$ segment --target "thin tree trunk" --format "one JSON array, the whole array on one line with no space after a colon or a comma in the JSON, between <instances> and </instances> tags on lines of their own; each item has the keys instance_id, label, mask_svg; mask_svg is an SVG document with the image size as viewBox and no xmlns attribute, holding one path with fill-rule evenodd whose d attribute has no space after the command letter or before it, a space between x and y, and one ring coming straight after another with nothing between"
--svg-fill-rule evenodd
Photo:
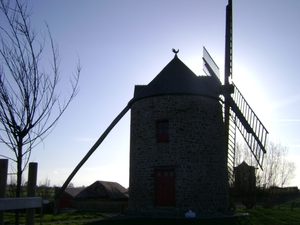
<instances>
[{"instance_id":1,"label":"thin tree trunk","mask_svg":"<svg viewBox=\"0 0 300 225\"><path fill-rule=\"evenodd\" d=\"M18 149L17 166L17 181L16 194L16 198L17 198L21 197L21 193L22 175L22 146L22 139L20 139L18 145ZM15 225L19 225L19 220L20 212L21 211L17 210L15 212Z\"/></svg>"}]
</instances>

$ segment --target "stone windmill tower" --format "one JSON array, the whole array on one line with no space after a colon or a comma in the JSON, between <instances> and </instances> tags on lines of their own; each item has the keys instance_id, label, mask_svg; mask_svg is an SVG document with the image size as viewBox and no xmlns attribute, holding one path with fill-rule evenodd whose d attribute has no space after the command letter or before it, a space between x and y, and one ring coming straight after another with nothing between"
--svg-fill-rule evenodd
<instances>
[{"instance_id":1,"label":"stone windmill tower","mask_svg":"<svg viewBox=\"0 0 300 225\"><path fill-rule=\"evenodd\" d=\"M222 111L222 106L219 102L220 89L212 76L196 76L176 55L169 63L147 86L135 86L134 99L131 105L130 165L130 196L129 209L135 211L154 213L164 212L175 213L186 211L190 209L199 213L210 213L225 212L228 208L228 188L227 155L224 126Z\"/></svg>"},{"instance_id":2,"label":"stone windmill tower","mask_svg":"<svg viewBox=\"0 0 300 225\"><path fill-rule=\"evenodd\" d=\"M236 130L239 130L261 168L262 166L268 132L251 108L235 85L231 82L232 74L232 1L230 0L226 10L226 21L225 76L224 85L219 78L219 69L205 48L203 58L205 76L197 76L177 56L178 51L173 50L175 56L148 85L135 86L134 96L127 105L113 121L70 175L60 190L56 195L55 200L60 195L80 168L92 154L122 117L131 109L129 207L129 211L142 214L151 215L166 213L173 215L181 215L191 209L199 215L212 216L227 213L229 208L228 187L232 182L235 152L235 138Z\"/></svg>"}]
</instances>

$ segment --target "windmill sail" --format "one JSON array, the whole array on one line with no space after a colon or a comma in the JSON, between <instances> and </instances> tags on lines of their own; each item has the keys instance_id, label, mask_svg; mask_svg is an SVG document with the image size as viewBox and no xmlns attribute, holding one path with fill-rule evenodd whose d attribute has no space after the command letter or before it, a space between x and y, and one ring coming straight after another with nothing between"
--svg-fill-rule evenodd
<instances>
[{"instance_id":1,"label":"windmill sail","mask_svg":"<svg viewBox=\"0 0 300 225\"><path fill-rule=\"evenodd\" d=\"M241 93L236 86L232 84L234 88L234 93L229 104L231 107L232 111L235 115L238 120L236 120L236 126L242 135L247 144L262 170L264 155L266 152L266 145L268 133L267 129L265 127L254 112Z\"/></svg>"},{"instance_id":2,"label":"windmill sail","mask_svg":"<svg viewBox=\"0 0 300 225\"><path fill-rule=\"evenodd\" d=\"M224 85L222 85L222 92L224 99L224 116L225 134L227 138L228 154L227 160L229 175L230 179L233 175L233 171L235 152L235 127L239 130L251 151L261 169L262 169L263 159L266 152L265 148L268 132L264 126L249 105L241 93L235 85L229 81L229 77L232 77L232 37L233 33L232 14L232 0L228 0L228 4L226 8L226 22L225 55L225 62ZM215 77L216 82L221 83L218 73L218 67L205 48L204 49L203 59L204 63L204 70L206 74Z\"/></svg>"},{"instance_id":3,"label":"windmill sail","mask_svg":"<svg viewBox=\"0 0 300 225\"><path fill-rule=\"evenodd\" d=\"M232 83L230 86L226 85L222 85L222 93L224 97L226 102L230 108L231 121L228 137L228 158L229 174L233 166L234 160L235 151L234 153L235 145L235 133L234 128L237 127L247 144L261 169L262 169L264 155L266 152L266 144L268 133L267 129L265 127L254 112L236 86ZM214 61L209 54L205 48L204 49L203 59L204 65L204 70L206 74L215 78L216 82L221 85L221 82L216 72L218 68Z\"/></svg>"},{"instance_id":4,"label":"windmill sail","mask_svg":"<svg viewBox=\"0 0 300 225\"><path fill-rule=\"evenodd\" d=\"M234 171L233 171L235 164L235 154L236 134L236 122L231 120L235 120L235 117L229 117L229 112L230 111L226 112L226 108L224 103L223 111L224 125L226 139L227 153L227 165L228 171L229 183L233 184L234 180ZM204 46L203 49L203 70L207 76L212 76L221 88L222 84L220 80L219 72L219 68L212 58ZM224 102L225 103L224 96L222 102ZM230 121L228 120L231 119Z\"/></svg>"},{"instance_id":5,"label":"windmill sail","mask_svg":"<svg viewBox=\"0 0 300 225\"><path fill-rule=\"evenodd\" d=\"M234 121L232 121L232 117L230 117L230 107L228 103L230 96L225 96L224 107L224 121L226 140L226 144L228 148L227 152L228 152L227 162L229 178L229 182L233 184L234 180L234 176L235 154L235 145L236 141L235 139L236 129ZM226 7L226 18L225 41L225 56L224 87L222 88L227 89L231 94L230 90L231 86L229 81L229 77L232 76L232 51L233 43L232 45L233 35L232 12L232 0L228 0L228 4ZM234 135L231 134L234 133Z\"/></svg>"}]
</instances>

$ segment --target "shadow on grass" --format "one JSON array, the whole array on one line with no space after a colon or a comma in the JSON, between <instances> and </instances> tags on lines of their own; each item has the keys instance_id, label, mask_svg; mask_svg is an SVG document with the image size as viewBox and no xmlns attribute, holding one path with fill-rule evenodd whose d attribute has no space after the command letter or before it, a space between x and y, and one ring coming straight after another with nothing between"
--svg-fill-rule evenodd
<instances>
[{"instance_id":1,"label":"shadow on grass","mask_svg":"<svg viewBox=\"0 0 300 225\"><path fill-rule=\"evenodd\" d=\"M156 224L171 225L200 225L198 224L205 225L239 225L248 224L244 217L244 219L236 217L231 217L233 218L229 218L207 219L190 219L192 218L186 219L165 219L143 218L139 218L117 219L106 219L99 221L88 223L88 225L97 225L95 224L104 225L108 224L111 225L152 225Z\"/></svg>"}]
</instances>

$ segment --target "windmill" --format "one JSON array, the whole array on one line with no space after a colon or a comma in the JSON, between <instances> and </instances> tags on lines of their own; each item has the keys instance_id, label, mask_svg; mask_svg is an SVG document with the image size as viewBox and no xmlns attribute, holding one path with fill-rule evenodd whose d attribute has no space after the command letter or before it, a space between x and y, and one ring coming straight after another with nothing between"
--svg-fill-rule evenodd
<instances>
[{"instance_id":1,"label":"windmill","mask_svg":"<svg viewBox=\"0 0 300 225\"><path fill-rule=\"evenodd\" d=\"M263 163L264 155L266 152L266 144L268 133L267 129L265 127L254 112L235 84L231 81L232 75L232 22L232 0L229 0L226 10L226 28L225 51L225 62L224 83L221 84L218 67L204 46L203 53L203 64L206 75L214 77L216 81L222 86L222 91L223 97L222 101L224 104L224 117L225 131L227 138L228 154L227 163L228 161L229 181L232 181L233 177L233 171L235 156L236 129L238 129L248 146L260 168L263 169Z\"/></svg>"},{"instance_id":2,"label":"windmill","mask_svg":"<svg viewBox=\"0 0 300 225\"><path fill-rule=\"evenodd\" d=\"M266 152L265 148L268 132L251 108L236 86L231 82L232 72L232 1L230 0L226 9L227 13L226 20L226 37L225 60L225 80L223 85L219 78L219 69L214 61L205 48L203 57L204 67L207 76L200 78L195 76L177 57L178 50L173 50L175 57L152 82L144 86L136 87L137 95L133 97L121 112L112 122L73 171L55 196L55 200L64 190L81 167L98 147L117 123L129 110L133 111L134 104L147 97L157 96L158 92L163 91L158 94L174 94L174 90L177 95L180 88L180 94L184 94L187 98L194 99L195 93L199 94L199 88L198 84L202 85L203 89L200 94L199 98L203 99L203 91L206 102L207 93L215 96L215 92L208 87L221 88L221 101L224 106L224 117L226 146L228 146L227 152L227 166L229 170L229 177L232 178L235 153L235 138L236 128L240 131L258 163L262 169L263 157ZM156 175L166 173L173 177L176 171L185 169L185 166L189 167L189 165L179 165L182 158L178 157L178 164L168 163L167 167L153 166L147 167L147 170L152 171L156 168L155 174L149 173L146 180L151 184L147 186L153 188L153 181L151 181ZM176 76L171 78L173 82L177 78L177 85L169 86L167 90L165 85L160 85L164 82L168 83L169 74L174 72ZM215 151L211 151L208 145L207 150L212 158L202 164L198 163L198 167L202 166L205 170L213 159ZM183 115L190 110L190 106L176 109L180 111ZM227 182L226 160L224 166L225 181L223 184ZM226 196L216 191L216 199ZM214 105L221 108L217 95ZM223 150L222 138L219 138L220 150ZM203 175L204 179L210 179L210 176L200 171ZM216 166L211 168L217 173L221 170ZM159 121L161 126L165 128L165 121ZM228 190L224 184L223 192L227 194ZM150 104L149 110L154 110L155 106ZM202 181L198 178L196 181L199 186ZM178 128L178 132L186 133L181 128ZM200 154L201 150L195 149L196 154ZM163 146L174 147L169 144L162 144ZM222 110L220 110L220 120L222 120ZM222 126L217 131L222 130L223 123L218 123ZM209 196L210 200L209 189L205 197ZM138 201L145 201L142 196ZM139 112L147 112L146 110L139 110ZM202 143L197 143L197 146L202 146ZM210 186L210 180L205 183ZM148 193L154 194L154 190ZM181 195L186 194L182 190ZM201 110L199 105L197 109ZM174 150L171 155L174 156ZM192 160L197 157L191 157ZM151 159L149 156L146 160ZM174 115L179 116L175 112ZM219 160L223 163L223 159ZM200 206L206 208L208 206ZM143 116L148 116L144 113ZM133 190L131 185L130 190ZM182 118L188 118L183 116ZM197 128L202 126L196 126Z\"/></svg>"}]
</instances>

